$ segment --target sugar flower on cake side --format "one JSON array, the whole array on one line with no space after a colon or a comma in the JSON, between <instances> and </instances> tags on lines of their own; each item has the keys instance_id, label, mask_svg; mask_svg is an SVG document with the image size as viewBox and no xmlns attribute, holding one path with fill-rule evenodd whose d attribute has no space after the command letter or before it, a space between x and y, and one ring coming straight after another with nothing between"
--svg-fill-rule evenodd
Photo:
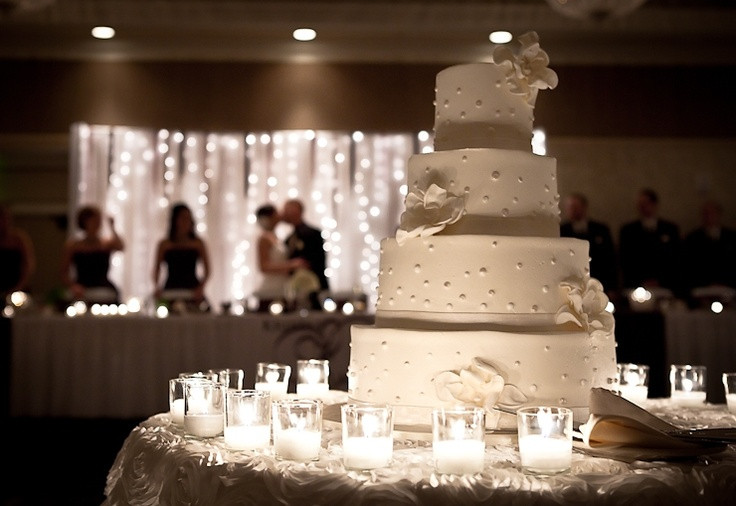
<instances>
[{"instance_id":1,"label":"sugar flower on cake side","mask_svg":"<svg viewBox=\"0 0 736 506\"><path fill-rule=\"evenodd\" d=\"M596 279L586 275L583 279L575 280L568 280L560 283L560 288L568 301L558 311L556 317L556 323L560 325L572 323L588 332L591 336L612 334L614 330L614 316L606 310L609 300L604 291L601 283Z\"/></svg>"},{"instance_id":2,"label":"sugar flower on cake side","mask_svg":"<svg viewBox=\"0 0 736 506\"><path fill-rule=\"evenodd\" d=\"M548 67L549 63L549 58L546 52L541 49L537 32L528 32L517 38L521 44L521 49L517 57L511 48L505 45L498 46L493 52L493 61L505 69L511 93L524 96L527 102L533 106L536 100L537 94L540 89L554 89L558 83L558 75Z\"/></svg>"},{"instance_id":3,"label":"sugar flower on cake side","mask_svg":"<svg viewBox=\"0 0 736 506\"><path fill-rule=\"evenodd\" d=\"M443 371L434 377L435 390L439 399L446 402L453 401L485 408L488 412L496 406L508 409L515 409L521 407L528 399L515 385L507 384L503 377L491 363L479 357L475 357L468 366L458 371Z\"/></svg>"},{"instance_id":4,"label":"sugar flower on cake side","mask_svg":"<svg viewBox=\"0 0 736 506\"><path fill-rule=\"evenodd\" d=\"M464 197L453 194L435 183L431 183L426 189L418 188L409 192L405 200L405 212L401 215L400 225L396 235L397 242L402 245L407 239L420 236L427 237L438 233L448 225L456 222L463 216L465 209L465 202Z\"/></svg>"}]
</instances>

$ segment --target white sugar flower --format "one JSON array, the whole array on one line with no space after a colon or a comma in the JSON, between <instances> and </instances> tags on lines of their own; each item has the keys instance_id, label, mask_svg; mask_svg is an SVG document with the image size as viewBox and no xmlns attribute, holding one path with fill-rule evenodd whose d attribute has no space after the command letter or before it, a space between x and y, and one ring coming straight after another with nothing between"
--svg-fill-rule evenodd
<instances>
[{"instance_id":1,"label":"white sugar flower","mask_svg":"<svg viewBox=\"0 0 736 506\"><path fill-rule=\"evenodd\" d=\"M558 83L558 76L554 71L548 68L549 58L546 52L540 48L538 34L532 31L526 33L519 37L521 45L520 53L517 57L507 45L498 46L494 51L493 56L494 63L506 68L507 78L510 85L510 91L515 94L524 96L530 105L534 105L539 89L554 89Z\"/></svg>"},{"instance_id":2,"label":"white sugar flower","mask_svg":"<svg viewBox=\"0 0 736 506\"><path fill-rule=\"evenodd\" d=\"M614 316L606 310L609 300L603 289L602 285L597 279L586 276L580 280L570 280L560 283L560 288L568 301L558 310L556 317L556 324L574 323L591 334L598 333L612 334L614 329Z\"/></svg>"},{"instance_id":3,"label":"white sugar flower","mask_svg":"<svg viewBox=\"0 0 736 506\"><path fill-rule=\"evenodd\" d=\"M455 195L434 183L425 190L417 189L409 193L405 200L405 211L401 217L401 222L396 234L397 241L401 244L408 238L420 236L425 237L438 233L448 225L456 222L463 216L465 207L464 197Z\"/></svg>"},{"instance_id":4,"label":"white sugar flower","mask_svg":"<svg viewBox=\"0 0 736 506\"><path fill-rule=\"evenodd\" d=\"M458 401L464 404L481 407L490 412L496 406L508 409L515 409L527 402L527 397L514 385L506 384L504 379L490 363L481 358L476 357L469 366L458 371L445 371L438 374L434 379L435 389L439 399L447 402Z\"/></svg>"}]
</instances>

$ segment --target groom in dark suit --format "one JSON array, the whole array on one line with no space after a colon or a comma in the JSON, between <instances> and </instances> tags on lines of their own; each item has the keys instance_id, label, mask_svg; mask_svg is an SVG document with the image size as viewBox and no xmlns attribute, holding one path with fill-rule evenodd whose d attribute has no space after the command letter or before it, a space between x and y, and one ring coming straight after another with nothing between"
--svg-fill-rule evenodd
<instances>
[{"instance_id":1,"label":"groom in dark suit","mask_svg":"<svg viewBox=\"0 0 736 506\"><path fill-rule=\"evenodd\" d=\"M326 256L324 248L324 241L320 230L305 223L303 218L304 206L300 200L294 199L287 201L284 205L282 215L285 222L293 226L293 233L285 240L289 253L289 258L303 258L309 263L309 267L319 279L321 291L329 290L328 280L325 274L326 264ZM316 293L312 305L320 306L315 304Z\"/></svg>"}]
</instances>

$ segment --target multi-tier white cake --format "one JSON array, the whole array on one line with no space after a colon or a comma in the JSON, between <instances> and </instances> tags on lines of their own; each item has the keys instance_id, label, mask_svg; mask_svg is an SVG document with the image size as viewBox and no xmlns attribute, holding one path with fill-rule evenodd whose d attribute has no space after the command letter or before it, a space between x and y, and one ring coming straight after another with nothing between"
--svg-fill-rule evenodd
<instances>
[{"instance_id":1,"label":"multi-tier white cake","mask_svg":"<svg viewBox=\"0 0 736 506\"><path fill-rule=\"evenodd\" d=\"M560 237L556 159L531 153L533 110L538 90L556 87L558 77L548 66L548 55L540 48L536 32L521 35L518 53L503 45L494 50L493 63L473 63L449 67L437 74L433 152L414 155L409 159L407 200L396 237L382 240L375 325L352 327L348 394L353 401L393 404L398 423L428 424L431 408L468 404L486 407L492 425L501 411L511 412L525 405L553 405L571 407L585 420L590 388L611 385L616 375L614 317L605 310L608 301L599 282L589 276L588 242Z\"/></svg>"}]
</instances>

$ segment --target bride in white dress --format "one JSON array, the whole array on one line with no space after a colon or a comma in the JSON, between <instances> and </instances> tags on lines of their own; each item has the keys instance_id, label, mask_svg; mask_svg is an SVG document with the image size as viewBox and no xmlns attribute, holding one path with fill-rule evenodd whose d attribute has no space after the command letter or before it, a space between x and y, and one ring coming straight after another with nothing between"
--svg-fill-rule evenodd
<instances>
[{"instance_id":1,"label":"bride in white dress","mask_svg":"<svg viewBox=\"0 0 736 506\"><path fill-rule=\"evenodd\" d=\"M256 212L257 222L261 229L261 233L258 239L258 265L262 278L261 284L254 293L262 304L277 300L284 300L286 288L291 273L300 268L308 268L308 263L303 259L299 258L289 259L286 245L277 236L274 231L281 219L280 215L275 207L271 205L263 205Z\"/></svg>"}]
</instances>

